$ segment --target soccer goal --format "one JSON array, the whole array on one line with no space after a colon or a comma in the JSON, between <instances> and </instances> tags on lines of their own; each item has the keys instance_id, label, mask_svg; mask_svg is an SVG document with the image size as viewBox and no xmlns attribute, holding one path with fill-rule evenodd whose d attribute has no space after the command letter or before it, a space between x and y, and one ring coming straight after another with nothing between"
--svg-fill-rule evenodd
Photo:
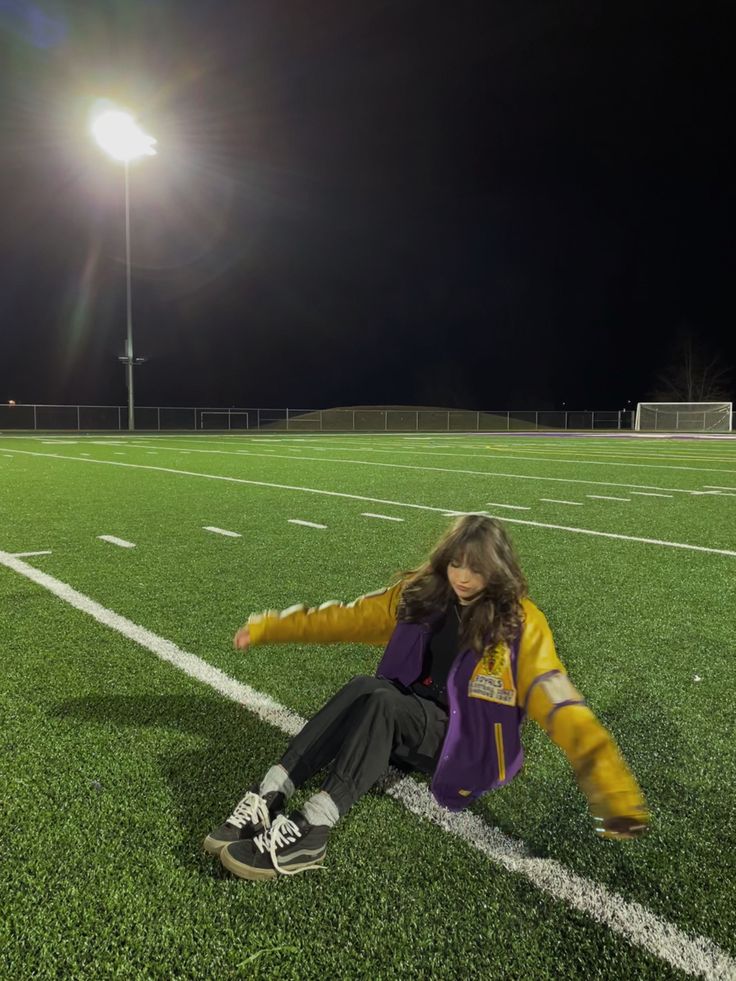
<instances>
[{"instance_id":1,"label":"soccer goal","mask_svg":"<svg viewBox=\"0 0 736 981\"><path fill-rule=\"evenodd\" d=\"M730 432L732 428L732 402L677 403L653 402L642 402L637 404L634 425L634 429L639 431L686 432Z\"/></svg>"}]
</instances>

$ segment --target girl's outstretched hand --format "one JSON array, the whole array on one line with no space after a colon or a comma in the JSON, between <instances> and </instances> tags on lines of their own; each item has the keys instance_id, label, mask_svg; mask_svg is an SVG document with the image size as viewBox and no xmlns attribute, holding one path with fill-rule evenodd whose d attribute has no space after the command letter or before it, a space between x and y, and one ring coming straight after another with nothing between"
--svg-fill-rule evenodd
<instances>
[{"instance_id":1,"label":"girl's outstretched hand","mask_svg":"<svg viewBox=\"0 0 736 981\"><path fill-rule=\"evenodd\" d=\"M233 642L235 649L244 650L249 647L251 640L248 626L244 626L235 634Z\"/></svg>"},{"instance_id":2,"label":"girl's outstretched hand","mask_svg":"<svg viewBox=\"0 0 736 981\"><path fill-rule=\"evenodd\" d=\"M598 833L605 838L616 840L632 839L641 837L648 832L648 822L640 817L618 817L614 818L610 818L602 823L597 829Z\"/></svg>"}]
</instances>

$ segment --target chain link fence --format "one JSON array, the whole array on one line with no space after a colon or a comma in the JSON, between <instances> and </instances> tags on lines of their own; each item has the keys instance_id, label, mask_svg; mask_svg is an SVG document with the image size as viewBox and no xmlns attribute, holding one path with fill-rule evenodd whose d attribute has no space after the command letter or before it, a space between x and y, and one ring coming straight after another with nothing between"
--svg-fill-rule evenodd
<instances>
[{"instance_id":1,"label":"chain link fence","mask_svg":"<svg viewBox=\"0 0 736 981\"><path fill-rule=\"evenodd\" d=\"M400 407L368 407L317 409L213 407L140 407L135 408L135 428L144 432L255 432L270 431L347 433L352 432L429 433L630 430L632 426L632 410L499 410L495 411ZM0 431L124 432L128 427L127 406L19 404L1 404L0 409Z\"/></svg>"}]
</instances>

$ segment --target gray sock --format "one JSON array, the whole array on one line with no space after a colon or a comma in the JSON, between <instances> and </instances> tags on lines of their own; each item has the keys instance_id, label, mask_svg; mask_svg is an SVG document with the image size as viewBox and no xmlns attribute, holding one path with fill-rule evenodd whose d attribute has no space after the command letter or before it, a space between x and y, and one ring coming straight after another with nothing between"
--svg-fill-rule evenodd
<instances>
[{"instance_id":1,"label":"gray sock","mask_svg":"<svg viewBox=\"0 0 736 981\"><path fill-rule=\"evenodd\" d=\"M280 764L276 764L271 767L261 782L259 790L261 796L273 792L282 792L287 800L293 795L295 788L286 769Z\"/></svg>"},{"instance_id":2,"label":"gray sock","mask_svg":"<svg viewBox=\"0 0 736 981\"><path fill-rule=\"evenodd\" d=\"M337 807L332 798L326 791L321 791L309 799L300 810L308 822L313 825L321 825L330 827L334 827L338 821L340 816Z\"/></svg>"}]
</instances>

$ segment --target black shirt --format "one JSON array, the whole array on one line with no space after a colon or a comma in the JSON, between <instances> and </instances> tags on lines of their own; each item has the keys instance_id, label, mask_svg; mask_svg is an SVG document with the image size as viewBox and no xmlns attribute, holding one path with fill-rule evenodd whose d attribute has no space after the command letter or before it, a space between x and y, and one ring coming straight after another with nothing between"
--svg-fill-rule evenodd
<instances>
[{"instance_id":1,"label":"black shirt","mask_svg":"<svg viewBox=\"0 0 736 981\"><path fill-rule=\"evenodd\" d=\"M453 662L458 652L458 643L461 616L459 604L453 602L449 606L445 617L440 621L431 637L420 679L411 686L412 691L420 697L432 700L445 707L448 707L447 680Z\"/></svg>"}]
</instances>

